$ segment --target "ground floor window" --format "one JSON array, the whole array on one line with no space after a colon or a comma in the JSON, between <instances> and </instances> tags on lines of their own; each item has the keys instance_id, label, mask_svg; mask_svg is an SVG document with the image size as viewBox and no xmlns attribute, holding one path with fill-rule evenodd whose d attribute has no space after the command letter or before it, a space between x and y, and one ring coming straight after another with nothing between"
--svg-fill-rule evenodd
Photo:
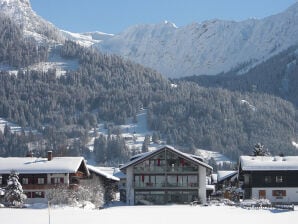
<instances>
[{"instance_id":1,"label":"ground floor window","mask_svg":"<svg viewBox=\"0 0 298 224\"><path fill-rule=\"evenodd\" d=\"M136 191L135 194L135 204L138 205L160 205L165 204L165 191Z\"/></svg>"},{"instance_id":2,"label":"ground floor window","mask_svg":"<svg viewBox=\"0 0 298 224\"><path fill-rule=\"evenodd\" d=\"M152 205L173 204L187 204L193 201L198 201L199 199L197 190L191 191L170 190L169 191L165 190L166 191L135 191L135 204L138 205Z\"/></svg>"},{"instance_id":3,"label":"ground floor window","mask_svg":"<svg viewBox=\"0 0 298 224\"><path fill-rule=\"evenodd\" d=\"M35 192L23 192L26 194L27 198L45 198L45 193L42 191L37 191Z\"/></svg>"},{"instance_id":4,"label":"ground floor window","mask_svg":"<svg viewBox=\"0 0 298 224\"><path fill-rule=\"evenodd\" d=\"M45 198L45 195L43 191L38 191L36 192L32 192L32 198Z\"/></svg>"},{"instance_id":5,"label":"ground floor window","mask_svg":"<svg viewBox=\"0 0 298 224\"><path fill-rule=\"evenodd\" d=\"M195 191L168 191L167 194L167 203L170 204L172 203L177 204L187 204L193 201L198 201L199 199L198 195L198 191L197 190Z\"/></svg>"},{"instance_id":6,"label":"ground floor window","mask_svg":"<svg viewBox=\"0 0 298 224\"><path fill-rule=\"evenodd\" d=\"M286 195L286 190L272 190L272 196L279 198L280 197L285 197Z\"/></svg>"},{"instance_id":7,"label":"ground floor window","mask_svg":"<svg viewBox=\"0 0 298 224\"><path fill-rule=\"evenodd\" d=\"M265 199L266 197L266 190L259 190L259 199Z\"/></svg>"}]
</instances>

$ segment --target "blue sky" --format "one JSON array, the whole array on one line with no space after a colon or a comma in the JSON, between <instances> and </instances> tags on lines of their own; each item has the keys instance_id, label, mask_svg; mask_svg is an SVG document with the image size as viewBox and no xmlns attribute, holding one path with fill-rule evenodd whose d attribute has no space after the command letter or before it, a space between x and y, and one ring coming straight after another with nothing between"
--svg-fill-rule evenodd
<instances>
[{"instance_id":1,"label":"blue sky","mask_svg":"<svg viewBox=\"0 0 298 224\"><path fill-rule=\"evenodd\" d=\"M74 32L99 31L116 34L133 25L140 24L146 24L159 23L165 20L175 23L178 26L184 26L193 22L200 22L215 18L220 19L240 21L249 18L261 18L281 12L298 0L31 0L31 5L34 11L41 16L54 24L59 28Z\"/></svg>"}]
</instances>

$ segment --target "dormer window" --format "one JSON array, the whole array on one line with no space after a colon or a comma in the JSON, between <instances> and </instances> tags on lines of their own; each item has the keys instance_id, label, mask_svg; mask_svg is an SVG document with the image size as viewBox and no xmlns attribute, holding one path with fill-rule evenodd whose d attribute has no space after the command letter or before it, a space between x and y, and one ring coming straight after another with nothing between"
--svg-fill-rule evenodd
<instances>
[{"instance_id":1,"label":"dormer window","mask_svg":"<svg viewBox=\"0 0 298 224\"><path fill-rule=\"evenodd\" d=\"M23 178L22 180L22 184L27 185L25 184L29 184L29 178Z\"/></svg>"},{"instance_id":2,"label":"dormer window","mask_svg":"<svg viewBox=\"0 0 298 224\"><path fill-rule=\"evenodd\" d=\"M281 176L276 176L276 183L282 183L283 181L283 177Z\"/></svg>"},{"instance_id":3,"label":"dormer window","mask_svg":"<svg viewBox=\"0 0 298 224\"><path fill-rule=\"evenodd\" d=\"M270 183L272 182L271 176L265 176L265 183L269 184Z\"/></svg>"}]
</instances>

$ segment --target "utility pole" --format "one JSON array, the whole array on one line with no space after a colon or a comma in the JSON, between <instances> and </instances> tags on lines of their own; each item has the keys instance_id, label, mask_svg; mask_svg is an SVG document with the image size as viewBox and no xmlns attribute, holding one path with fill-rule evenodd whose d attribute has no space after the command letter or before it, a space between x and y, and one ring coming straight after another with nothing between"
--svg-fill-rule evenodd
<instances>
[{"instance_id":1,"label":"utility pole","mask_svg":"<svg viewBox=\"0 0 298 224\"><path fill-rule=\"evenodd\" d=\"M50 201L48 201L48 224L51 224L51 220L50 207Z\"/></svg>"}]
</instances>

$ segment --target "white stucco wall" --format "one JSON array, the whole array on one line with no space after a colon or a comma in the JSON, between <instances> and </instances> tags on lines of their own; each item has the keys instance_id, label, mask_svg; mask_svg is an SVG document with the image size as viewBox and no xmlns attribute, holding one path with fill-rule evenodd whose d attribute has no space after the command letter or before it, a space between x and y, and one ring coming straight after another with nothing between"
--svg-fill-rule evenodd
<instances>
[{"instance_id":1,"label":"white stucco wall","mask_svg":"<svg viewBox=\"0 0 298 224\"><path fill-rule=\"evenodd\" d=\"M133 166L131 166L126 169L126 189L127 193L126 191L127 204L130 205L134 205L134 183L133 170Z\"/></svg>"},{"instance_id":2,"label":"white stucco wall","mask_svg":"<svg viewBox=\"0 0 298 224\"><path fill-rule=\"evenodd\" d=\"M259 190L266 190L266 198L272 202L275 203L279 202L284 203L298 203L298 188L252 188L252 198L254 199L258 199L259 197ZM272 196L272 191L275 190L286 190L286 196L282 197L278 197Z\"/></svg>"},{"instance_id":3,"label":"white stucco wall","mask_svg":"<svg viewBox=\"0 0 298 224\"><path fill-rule=\"evenodd\" d=\"M199 192L199 197L201 201L203 204L206 203L206 168L202 166L199 166L199 190L198 188Z\"/></svg>"}]
</instances>

